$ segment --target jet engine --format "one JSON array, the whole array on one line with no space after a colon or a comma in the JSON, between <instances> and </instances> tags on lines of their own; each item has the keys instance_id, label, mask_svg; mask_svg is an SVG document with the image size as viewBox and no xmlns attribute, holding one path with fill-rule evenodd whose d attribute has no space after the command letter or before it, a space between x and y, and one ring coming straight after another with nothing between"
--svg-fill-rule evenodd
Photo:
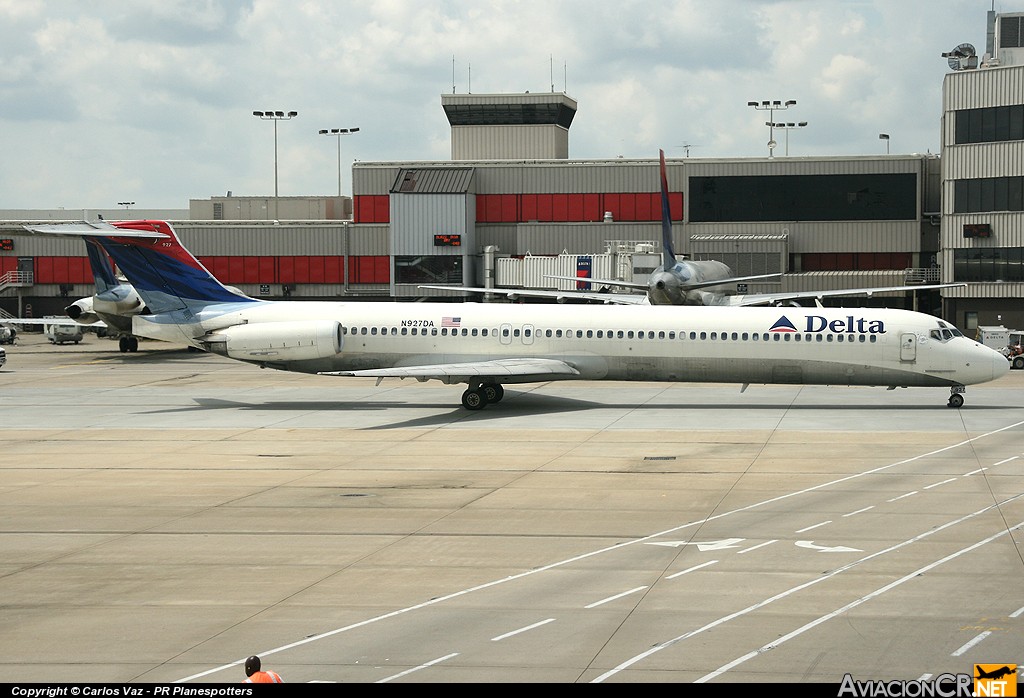
<instances>
[{"instance_id":1,"label":"jet engine","mask_svg":"<svg viewBox=\"0 0 1024 698\"><path fill-rule=\"evenodd\" d=\"M207 350L234 359L247 361L287 362L330 358L340 353L343 345L342 324L336 321L328 320L311 321L281 321L239 325L217 330L200 338Z\"/></svg>"},{"instance_id":2,"label":"jet engine","mask_svg":"<svg viewBox=\"0 0 1024 698\"><path fill-rule=\"evenodd\" d=\"M93 305L93 297L81 298L64 309L65 314L71 319L81 324L93 324L100 320L99 316L94 312Z\"/></svg>"}]
</instances>

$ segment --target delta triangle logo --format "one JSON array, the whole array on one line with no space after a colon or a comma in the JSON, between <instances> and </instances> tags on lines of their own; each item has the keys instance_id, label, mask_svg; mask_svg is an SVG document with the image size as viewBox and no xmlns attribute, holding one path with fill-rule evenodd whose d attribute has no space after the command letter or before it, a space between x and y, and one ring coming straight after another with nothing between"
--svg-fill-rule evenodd
<instances>
[{"instance_id":1,"label":"delta triangle logo","mask_svg":"<svg viewBox=\"0 0 1024 698\"><path fill-rule=\"evenodd\" d=\"M796 333L797 330L794 324L785 316L781 316L769 330L769 332L784 333Z\"/></svg>"}]
</instances>

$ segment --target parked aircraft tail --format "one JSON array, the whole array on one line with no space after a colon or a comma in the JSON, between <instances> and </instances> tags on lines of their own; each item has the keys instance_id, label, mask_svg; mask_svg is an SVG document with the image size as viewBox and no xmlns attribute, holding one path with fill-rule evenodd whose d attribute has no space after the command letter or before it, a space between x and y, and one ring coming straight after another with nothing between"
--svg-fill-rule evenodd
<instances>
[{"instance_id":1,"label":"parked aircraft tail","mask_svg":"<svg viewBox=\"0 0 1024 698\"><path fill-rule=\"evenodd\" d=\"M663 269L671 269L676 263L676 259L672 237L672 226L667 177L667 171L664 151L659 149L660 159L660 171L661 193L663 259Z\"/></svg>"},{"instance_id":2,"label":"parked aircraft tail","mask_svg":"<svg viewBox=\"0 0 1024 698\"><path fill-rule=\"evenodd\" d=\"M112 224L118 230L105 232L97 239L132 283L152 313L160 313L186 309L195 314L211 304L257 302L224 286L181 244L172 227L164 221L127 221ZM152 238L135 234L128 236L118 235L118 231L136 231L140 233L156 233Z\"/></svg>"},{"instance_id":3,"label":"parked aircraft tail","mask_svg":"<svg viewBox=\"0 0 1024 698\"><path fill-rule=\"evenodd\" d=\"M98 242L94 239L85 238L87 253L97 294L109 291L120 284L108 257Z\"/></svg>"}]
</instances>

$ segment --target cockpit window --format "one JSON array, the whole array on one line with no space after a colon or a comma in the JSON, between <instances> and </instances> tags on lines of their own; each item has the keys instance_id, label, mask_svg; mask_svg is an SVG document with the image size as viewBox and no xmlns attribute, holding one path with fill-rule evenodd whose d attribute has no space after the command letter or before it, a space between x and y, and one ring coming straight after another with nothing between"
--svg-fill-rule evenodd
<instances>
[{"instance_id":1,"label":"cockpit window","mask_svg":"<svg viewBox=\"0 0 1024 698\"><path fill-rule=\"evenodd\" d=\"M944 342L956 337L960 337L964 336L956 327L940 320L936 323L940 329L934 329L930 331L930 336L934 339Z\"/></svg>"}]
</instances>

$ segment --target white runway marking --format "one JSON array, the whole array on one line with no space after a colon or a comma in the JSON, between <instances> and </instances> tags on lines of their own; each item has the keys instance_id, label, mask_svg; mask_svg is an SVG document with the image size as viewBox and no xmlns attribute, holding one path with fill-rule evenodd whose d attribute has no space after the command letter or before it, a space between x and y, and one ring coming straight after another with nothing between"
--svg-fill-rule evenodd
<instances>
[{"instance_id":1,"label":"white runway marking","mask_svg":"<svg viewBox=\"0 0 1024 698\"><path fill-rule=\"evenodd\" d=\"M710 516L637 539L609 546L446 595L434 598L422 603L393 611L275 648L255 653L261 657L265 657L424 608L440 604L465 595L539 574L597 556L621 550L629 546L642 544L720 519L761 508L776 503L859 479L960 448L1023 425L1023 420L968 439L865 471L850 475ZM174 683L184 683L236 667L243 663L245 658L179 679ZM774 597L761 603L720 620L716 624L758 608L780 597ZM873 556L868 557L833 571L834 575ZM669 642L675 642L702 631L710 626L700 629ZM808 586L826 579L832 575L824 575L803 586ZM944 527L939 527L921 536L937 532ZM620 667L602 676L618 672ZM633 663L640 660L642 656L629 661ZM794 593L802 587L784 593Z\"/></svg>"}]
</instances>

